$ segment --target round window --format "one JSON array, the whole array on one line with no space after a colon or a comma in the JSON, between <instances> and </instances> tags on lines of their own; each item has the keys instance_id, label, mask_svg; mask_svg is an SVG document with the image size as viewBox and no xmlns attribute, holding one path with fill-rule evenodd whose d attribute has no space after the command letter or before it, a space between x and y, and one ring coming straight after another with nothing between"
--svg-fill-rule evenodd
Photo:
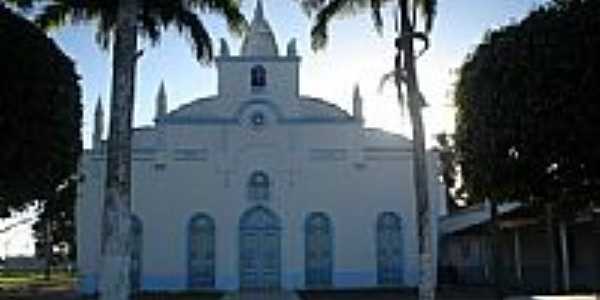
<instances>
[{"instance_id":1,"label":"round window","mask_svg":"<svg viewBox=\"0 0 600 300\"><path fill-rule=\"evenodd\" d=\"M261 112L256 112L251 115L251 122L253 126L258 127L265 125L265 115Z\"/></svg>"}]
</instances>

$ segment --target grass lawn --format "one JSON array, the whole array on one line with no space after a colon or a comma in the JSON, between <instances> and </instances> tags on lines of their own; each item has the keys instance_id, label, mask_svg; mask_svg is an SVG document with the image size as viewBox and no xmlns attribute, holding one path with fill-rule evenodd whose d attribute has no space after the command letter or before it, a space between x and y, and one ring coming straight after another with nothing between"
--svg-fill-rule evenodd
<instances>
[{"instance_id":1,"label":"grass lawn","mask_svg":"<svg viewBox=\"0 0 600 300\"><path fill-rule=\"evenodd\" d=\"M44 276L43 273L37 272L16 272L12 271L10 272L0 272L0 290L5 291L11 291L33 289L72 289L74 282L74 278L71 274L63 272L51 274L51 279L48 281L44 280Z\"/></svg>"},{"instance_id":2,"label":"grass lawn","mask_svg":"<svg viewBox=\"0 0 600 300\"><path fill-rule=\"evenodd\" d=\"M96 297L86 297L79 295L75 289L75 279L72 274L62 273L58 273L52 274L50 281L45 281L42 273L36 272L0 272L0 300L94 300ZM132 300L219 300L223 294L219 292L186 292L184 293L145 293L132 297Z\"/></svg>"},{"instance_id":3,"label":"grass lawn","mask_svg":"<svg viewBox=\"0 0 600 300\"><path fill-rule=\"evenodd\" d=\"M64 272L52 274L49 281L44 280L44 275L39 272L0 272L0 299L14 300L37 299L43 299L54 300L43 295L51 295L60 296L56 300L73 298L73 296L65 297L69 294L73 294L74 280L73 275Z\"/></svg>"}]
</instances>

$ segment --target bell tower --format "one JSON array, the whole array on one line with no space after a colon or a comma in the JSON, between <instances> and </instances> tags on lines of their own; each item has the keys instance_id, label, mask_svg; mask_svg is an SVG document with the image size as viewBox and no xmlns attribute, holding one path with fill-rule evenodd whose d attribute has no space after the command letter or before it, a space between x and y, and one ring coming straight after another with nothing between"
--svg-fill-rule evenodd
<instances>
[{"instance_id":1,"label":"bell tower","mask_svg":"<svg viewBox=\"0 0 600 300\"><path fill-rule=\"evenodd\" d=\"M219 95L228 99L237 99L241 101L252 99L264 99L269 98L276 102L285 101L298 98L298 78L300 57L298 58L295 39L289 42L286 55L280 55L274 32L266 16L262 0L257 0L250 26L243 39L239 55L230 52L229 47L225 41L221 41L220 56L216 58L218 73L218 87Z\"/></svg>"}]
</instances>

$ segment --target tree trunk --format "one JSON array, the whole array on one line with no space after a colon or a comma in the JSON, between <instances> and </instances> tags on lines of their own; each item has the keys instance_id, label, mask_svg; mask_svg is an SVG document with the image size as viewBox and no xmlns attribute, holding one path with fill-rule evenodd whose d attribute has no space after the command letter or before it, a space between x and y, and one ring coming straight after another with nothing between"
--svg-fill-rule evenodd
<instances>
[{"instance_id":1,"label":"tree trunk","mask_svg":"<svg viewBox=\"0 0 600 300\"><path fill-rule=\"evenodd\" d=\"M546 223L547 243L549 258L549 288L551 293L555 293L558 291L557 284L557 271L558 267L557 258L557 254L555 242L554 221L553 212L553 208L551 204L546 204L545 208L547 213L545 215L546 219Z\"/></svg>"},{"instance_id":2,"label":"tree trunk","mask_svg":"<svg viewBox=\"0 0 600 300\"><path fill-rule=\"evenodd\" d=\"M46 215L45 230L44 237L45 241L44 246L45 268L44 273L44 280L49 281L51 278L52 253L52 232L51 228L53 212L53 202L57 200L56 197L48 197L45 205Z\"/></svg>"},{"instance_id":3,"label":"tree trunk","mask_svg":"<svg viewBox=\"0 0 600 300\"><path fill-rule=\"evenodd\" d=\"M108 141L105 196L102 224L102 266L100 282L100 300L125 300L129 298L130 292L130 276L129 278L131 244L130 240L131 206L130 182L131 166L131 134L136 62L137 58L137 0L120 0L118 6L117 27L115 31L115 40L113 46L113 66L112 89L110 112L110 129Z\"/></svg>"},{"instance_id":4,"label":"tree trunk","mask_svg":"<svg viewBox=\"0 0 600 300\"><path fill-rule=\"evenodd\" d=\"M515 270L515 277L519 286L521 286L523 281L523 275L522 258L521 241L521 237L520 230L517 226L514 230L514 248Z\"/></svg>"},{"instance_id":5,"label":"tree trunk","mask_svg":"<svg viewBox=\"0 0 600 300\"><path fill-rule=\"evenodd\" d=\"M562 283L563 291L568 292L570 289L571 284L570 273L570 266L568 246L568 239L567 224L565 220L561 220L559 223L560 243L561 247L560 248L561 252L562 272Z\"/></svg>"},{"instance_id":6,"label":"tree trunk","mask_svg":"<svg viewBox=\"0 0 600 300\"><path fill-rule=\"evenodd\" d=\"M407 102L413 131L413 172L415 187L418 223L420 267L419 300L435 300L435 286L433 252L432 210L429 200L428 187L427 166L425 148L425 132L421 112L423 101L418 84L412 35L414 30L409 17L408 0L399 0L401 19L401 46L403 66L396 65L396 72L406 71ZM400 82L396 80L399 97L402 93ZM401 61L397 59L397 64Z\"/></svg>"}]
</instances>

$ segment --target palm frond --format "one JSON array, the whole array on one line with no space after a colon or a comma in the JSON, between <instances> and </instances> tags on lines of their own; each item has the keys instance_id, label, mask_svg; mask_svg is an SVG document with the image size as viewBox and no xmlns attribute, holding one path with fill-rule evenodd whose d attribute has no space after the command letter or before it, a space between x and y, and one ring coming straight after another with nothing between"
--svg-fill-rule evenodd
<instances>
[{"instance_id":1,"label":"palm frond","mask_svg":"<svg viewBox=\"0 0 600 300\"><path fill-rule=\"evenodd\" d=\"M315 24L311 30L311 45L314 50L320 49L324 47L327 43L328 39L328 25L330 21L333 17L337 15L341 8L348 0L333 0L320 10L317 15Z\"/></svg>"},{"instance_id":2,"label":"palm frond","mask_svg":"<svg viewBox=\"0 0 600 300\"><path fill-rule=\"evenodd\" d=\"M112 40L113 32L116 26L117 19L117 15L118 11L116 6L109 6L107 2L111 2L106 0L104 7L97 7L92 10L96 11L95 15L98 15L98 20L95 37L97 42L104 50L108 50L111 44Z\"/></svg>"},{"instance_id":3,"label":"palm frond","mask_svg":"<svg viewBox=\"0 0 600 300\"><path fill-rule=\"evenodd\" d=\"M413 6L414 5L420 8L421 15L425 18L425 32L428 33L432 30L437 12L437 0L414 0Z\"/></svg>"},{"instance_id":4,"label":"palm frond","mask_svg":"<svg viewBox=\"0 0 600 300\"><path fill-rule=\"evenodd\" d=\"M95 38L96 42L102 49L107 50L108 50L111 44L112 38L112 29L114 25L114 23L112 23L105 18L100 18L100 19L97 26L98 28L95 33Z\"/></svg>"},{"instance_id":5,"label":"palm frond","mask_svg":"<svg viewBox=\"0 0 600 300\"><path fill-rule=\"evenodd\" d=\"M368 7L370 1L366 0L331 0L322 3L323 6L318 9L318 12L315 18L315 23L311 30L312 43L312 48L316 50L323 48L327 44L328 38L328 27L329 23L333 18L337 18L354 15Z\"/></svg>"},{"instance_id":6,"label":"palm frond","mask_svg":"<svg viewBox=\"0 0 600 300\"><path fill-rule=\"evenodd\" d=\"M158 43L165 29L173 24L180 33L186 34L192 42L196 57L201 63L208 63L213 57L212 43L208 32L196 13L212 13L223 17L233 33L240 35L245 31L248 26L247 21L241 13L239 7L239 0L145 0L140 2L138 17L139 31L142 36L149 38L153 44ZM1 0L11 4L23 10L40 7L40 13L35 16L36 23L45 29L51 29L68 24L95 21L97 26L96 41L103 48L108 49L112 41L112 36L117 22L118 0Z\"/></svg>"},{"instance_id":7,"label":"palm frond","mask_svg":"<svg viewBox=\"0 0 600 300\"><path fill-rule=\"evenodd\" d=\"M140 27L142 36L148 38L154 47L160 40L162 33L160 24L155 17L151 15L145 10L140 16L140 20L139 21L141 25Z\"/></svg>"},{"instance_id":8,"label":"palm frond","mask_svg":"<svg viewBox=\"0 0 600 300\"><path fill-rule=\"evenodd\" d=\"M222 16L227 23L230 31L241 36L245 32L248 27L248 23L243 14L240 12L239 1L235 0L188 0L189 9L198 9L202 12L206 12Z\"/></svg>"},{"instance_id":9,"label":"palm frond","mask_svg":"<svg viewBox=\"0 0 600 300\"><path fill-rule=\"evenodd\" d=\"M69 24L76 24L83 23L93 20L98 20L98 30L96 33L96 40L104 49L108 48L111 32L114 28L114 23L116 22L117 0L93 1L69 0L57 0L51 1L39 0L37 1L31 1L33 6L40 4L40 12L35 16L34 20L36 24L45 30L51 30ZM25 0L9 0L7 1L21 2L21 5L28 5Z\"/></svg>"},{"instance_id":10,"label":"palm frond","mask_svg":"<svg viewBox=\"0 0 600 300\"><path fill-rule=\"evenodd\" d=\"M211 37L201 21L195 13L183 8L177 12L177 26L179 31L187 34L193 43L193 47L197 60L201 63L208 64L213 58L213 50Z\"/></svg>"},{"instance_id":11,"label":"palm frond","mask_svg":"<svg viewBox=\"0 0 600 300\"><path fill-rule=\"evenodd\" d=\"M403 83L407 80L406 76L402 70L393 70L386 73L380 78L378 89L378 93L382 93L385 86L390 81L394 80L395 86L399 89L397 90L398 96L398 100L402 115L404 111L406 104L407 106L406 98L404 95L403 87Z\"/></svg>"},{"instance_id":12,"label":"palm frond","mask_svg":"<svg viewBox=\"0 0 600 300\"><path fill-rule=\"evenodd\" d=\"M370 0L371 4L372 18L374 23L375 29L376 29L378 33L382 33L383 24L383 20L381 12L382 4L383 1L379 0Z\"/></svg>"},{"instance_id":13,"label":"palm frond","mask_svg":"<svg viewBox=\"0 0 600 300\"><path fill-rule=\"evenodd\" d=\"M27 11L33 8L35 0L2 0L2 1L7 3L15 6L20 9ZM0 2L0 5L4 5L2 4L4 3Z\"/></svg>"},{"instance_id":14,"label":"palm frond","mask_svg":"<svg viewBox=\"0 0 600 300\"><path fill-rule=\"evenodd\" d=\"M61 3L54 3L46 6L42 13L41 13L36 17L35 22L40 27L45 30L62 26L69 21L70 8Z\"/></svg>"},{"instance_id":15,"label":"palm frond","mask_svg":"<svg viewBox=\"0 0 600 300\"><path fill-rule=\"evenodd\" d=\"M418 58L424 54L429 48L430 46L430 42L429 37L426 33L422 32L412 32L411 34L405 35L401 38L404 39L411 39L415 40L420 41L423 43L423 48L416 54L416 58Z\"/></svg>"},{"instance_id":16,"label":"palm frond","mask_svg":"<svg viewBox=\"0 0 600 300\"><path fill-rule=\"evenodd\" d=\"M384 25L382 11L386 3L393 3L395 0L300 0L303 8L309 12L309 15L316 10L315 22L311 30L312 44L312 48L316 50L323 48L326 44L328 39L328 25L333 18L342 18L348 16L352 16L364 12L366 9L370 11L375 29L381 34Z\"/></svg>"},{"instance_id":17,"label":"palm frond","mask_svg":"<svg viewBox=\"0 0 600 300\"><path fill-rule=\"evenodd\" d=\"M323 6L325 0L296 0L299 4L304 13L309 17L312 17L313 13Z\"/></svg>"},{"instance_id":18,"label":"palm frond","mask_svg":"<svg viewBox=\"0 0 600 300\"><path fill-rule=\"evenodd\" d=\"M382 93L385 86L391 79L393 79L396 73L395 71L390 71L386 73L380 78L380 79L378 87L378 92L381 93Z\"/></svg>"},{"instance_id":19,"label":"palm frond","mask_svg":"<svg viewBox=\"0 0 600 300\"><path fill-rule=\"evenodd\" d=\"M199 16L196 12L201 13L210 13L222 16L226 21L231 31L240 35L244 32L248 25L246 20L239 10L239 3L235 0L145 0L143 6L143 10L140 16L140 30L144 35L150 39L153 44L158 42L162 34L162 30L174 25L179 32L186 34L191 41L197 60L202 63L209 63L213 56L212 42L209 34L202 22Z\"/></svg>"}]
</instances>

